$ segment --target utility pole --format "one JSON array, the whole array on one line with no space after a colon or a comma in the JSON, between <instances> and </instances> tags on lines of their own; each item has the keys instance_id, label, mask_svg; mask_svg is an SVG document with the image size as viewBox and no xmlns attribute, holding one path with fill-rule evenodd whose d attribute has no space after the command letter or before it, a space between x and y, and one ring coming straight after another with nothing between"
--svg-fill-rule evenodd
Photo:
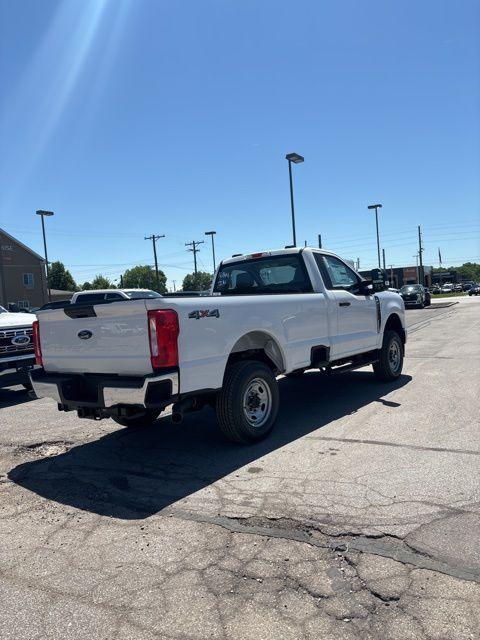
<instances>
[{"instance_id":1,"label":"utility pole","mask_svg":"<svg viewBox=\"0 0 480 640\"><path fill-rule=\"evenodd\" d=\"M197 262L196 255L200 250L196 247L200 244L204 243L204 241L193 241L189 243L185 243L185 246L189 247L193 247L187 250L193 252L194 260L194 272L196 276L197 274Z\"/></svg>"},{"instance_id":2,"label":"utility pole","mask_svg":"<svg viewBox=\"0 0 480 640\"><path fill-rule=\"evenodd\" d=\"M172 280L173 284L173 289L175 293L176 291L176 280Z\"/></svg>"},{"instance_id":3,"label":"utility pole","mask_svg":"<svg viewBox=\"0 0 480 640\"><path fill-rule=\"evenodd\" d=\"M159 278L158 265L156 249L156 240L160 239L165 237L165 235L156 235L152 234L151 236L143 238L146 240L152 240L154 256L155 265L156 279L156 283L157 291L160 287Z\"/></svg>"},{"instance_id":4,"label":"utility pole","mask_svg":"<svg viewBox=\"0 0 480 640\"><path fill-rule=\"evenodd\" d=\"M318 245L321 250L322 247L322 238L321 234L318 234Z\"/></svg>"},{"instance_id":5,"label":"utility pole","mask_svg":"<svg viewBox=\"0 0 480 640\"><path fill-rule=\"evenodd\" d=\"M420 277L421 281L418 283L424 285L425 281L423 264L422 255L423 251L421 229L420 224L418 227L419 250L419 257L420 273Z\"/></svg>"},{"instance_id":6,"label":"utility pole","mask_svg":"<svg viewBox=\"0 0 480 640\"><path fill-rule=\"evenodd\" d=\"M418 253L417 253L412 257L415 257L416 261L416 265L417 279L417 283L420 284L419 281L419 270L418 257Z\"/></svg>"},{"instance_id":7,"label":"utility pole","mask_svg":"<svg viewBox=\"0 0 480 640\"><path fill-rule=\"evenodd\" d=\"M123 275L120 275L120 288L123 289Z\"/></svg>"},{"instance_id":8,"label":"utility pole","mask_svg":"<svg viewBox=\"0 0 480 640\"><path fill-rule=\"evenodd\" d=\"M360 258L357 258L357 263L356 270L359 271L360 269Z\"/></svg>"},{"instance_id":9,"label":"utility pole","mask_svg":"<svg viewBox=\"0 0 480 640\"><path fill-rule=\"evenodd\" d=\"M386 271L385 256L385 249L382 249L383 263L383 269L384 273Z\"/></svg>"},{"instance_id":10,"label":"utility pole","mask_svg":"<svg viewBox=\"0 0 480 640\"><path fill-rule=\"evenodd\" d=\"M390 280L391 286L396 286L394 285L393 272L393 264L391 264L390 266L389 264L390 270Z\"/></svg>"}]
</instances>

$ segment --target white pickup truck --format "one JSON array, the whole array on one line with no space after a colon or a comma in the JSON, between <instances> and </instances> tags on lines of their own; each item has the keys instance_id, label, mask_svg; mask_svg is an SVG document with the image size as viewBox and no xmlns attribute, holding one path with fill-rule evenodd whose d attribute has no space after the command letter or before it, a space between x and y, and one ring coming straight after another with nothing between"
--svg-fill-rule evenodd
<instances>
[{"instance_id":1,"label":"white pickup truck","mask_svg":"<svg viewBox=\"0 0 480 640\"><path fill-rule=\"evenodd\" d=\"M308 248L293 248L236 256L222 262L216 272L209 297L160 298L71 305L65 308L40 312L33 329L38 368L30 373L36 395L55 399L61 411L77 410L79 417L98 419L110 417L121 425L133 427L151 424L168 405L173 404L172 419L179 423L184 413L210 404L215 407L220 428L229 439L239 442L253 442L266 436L273 427L279 407L278 374L297 375L308 369L317 368L333 374L371 364L377 377L385 381L393 381L401 375L406 338L404 302L398 294L386 290L385 282L364 280L344 260L330 252Z\"/></svg>"},{"instance_id":2,"label":"white pickup truck","mask_svg":"<svg viewBox=\"0 0 480 640\"><path fill-rule=\"evenodd\" d=\"M35 364L34 350L32 340L32 325L36 316L28 313L13 313L0 306L0 388L10 386L21 385L30 390L29 372Z\"/></svg>"}]
</instances>

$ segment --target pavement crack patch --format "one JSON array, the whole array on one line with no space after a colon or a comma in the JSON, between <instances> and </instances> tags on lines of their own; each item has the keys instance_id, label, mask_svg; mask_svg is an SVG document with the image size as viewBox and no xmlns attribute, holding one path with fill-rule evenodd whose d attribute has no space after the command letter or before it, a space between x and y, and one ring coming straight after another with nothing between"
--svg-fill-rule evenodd
<instances>
[{"instance_id":1,"label":"pavement crack patch","mask_svg":"<svg viewBox=\"0 0 480 640\"><path fill-rule=\"evenodd\" d=\"M15 447L15 454L20 455L18 454L33 453L39 457L54 457L65 453L73 446L73 442L62 440L54 440L50 441L46 441L22 445Z\"/></svg>"},{"instance_id":2,"label":"pavement crack patch","mask_svg":"<svg viewBox=\"0 0 480 640\"><path fill-rule=\"evenodd\" d=\"M468 570L443 561L411 548L400 538L386 534L364 534L355 532L336 535L326 535L320 526L285 518L276 518L212 516L176 509L168 509L163 512L170 516L199 523L208 524L219 526L233 533L255 535L265 537L282 539L302 543L341 554L345 558L348 553L353 551L375 555L391 559L413 568L429 570L467 581L480 582L480 572L473 570Z\"/></svg>"}]
</instances>

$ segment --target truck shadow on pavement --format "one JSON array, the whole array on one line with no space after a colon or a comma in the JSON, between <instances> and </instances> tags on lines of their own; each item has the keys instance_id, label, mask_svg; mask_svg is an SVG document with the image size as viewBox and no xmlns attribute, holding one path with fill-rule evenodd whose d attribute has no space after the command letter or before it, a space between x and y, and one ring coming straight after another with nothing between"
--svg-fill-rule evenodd
<instances>
[{"instance_id":1,"label":"truck shadow on pavement","mask_svg":"<svg viewBox=\"0 0 480 640\"><path fill-rule=\"evenodd\" d=\"M261 442L248 446L234 445L224 440L217 428L214 412L210 409L186 415L183 424L173 425L168 417L160 418L154 427L136 430L119 429L94 441L76 446L62 454L21 464L10 471L8 478L19 485L47 499L97 514L124 519L146 518L196 492L250 463L336 420L349 416L364 406L377 401L397 410L400 405L383 399L384 395L409 383L412 377L403 375L394 383L379 383L370 372L358 371L331 378L317 372L311 372L298 379L280 379L281 406L277 423L269 437Z\"/></svg>"},{"instance_id":2,"label":"truck shadow on pavement","mask_svg":"<svg viewBox=\"0 0 480 640\"><path fill-rule=\"evenodd\" d=\"M18 405L31 401L35 398L30 395L31 392L29 392L22 387L19 386L17 387L0 389L0 409Z\"/></svg>"}]
</instances>

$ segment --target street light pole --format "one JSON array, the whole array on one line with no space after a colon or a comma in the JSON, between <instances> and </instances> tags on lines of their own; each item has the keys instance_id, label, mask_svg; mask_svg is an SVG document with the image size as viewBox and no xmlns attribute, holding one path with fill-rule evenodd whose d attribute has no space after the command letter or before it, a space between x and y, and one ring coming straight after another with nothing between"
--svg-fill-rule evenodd
<instances>
[{"instance_id":1,"label":"street light pole","mask_svg":"<svg viewBox=\"0 0 480 640\"><path fill-rule=\"evenodd\" d=\"M285 156L288 162L289 172L290 196L291 206L292 228L293 242L293 246L296 246L296 237L295 214L294 205L293 184L292 167L292 163L296 164L305 162L303 157L296 153L290 153Z\"/></svg>"},{"instance_id":2,"label":"street light pole","mask_svg":"<svg viewBox=\"0 0 480 640\"><path fill-rule=\"evenodd\" d=\"M37 215L41 216L42 231L45 257L46 267L46 274L47 282L48 298L51 303L51 290L49 278L49 266L47 250L46 238L44 220L45 216L49 217L54 215L54 212L50 211L41 210L37 210L36 213Z\"/></svg>"},{"instance_id":3,"label":"street light pole","mask_svg":"<svg viewBox=\"0 0 480 640\"><path fill-rule=\"evenodd\" d=\"M216 233L216 231L209 231L204 233L207 235L211 236L212 249L213 265L213 272L217 271L216 270L215 250L214 241L214 236Z\"/></svg>"},{"instance_id":4,"label":"street light pole","mask_svg":"<svg viewBox=\"0 0 480 640\"><path fill-rule=\"evenodd\" d=\"M378 208L382 208L382 204L376 204L372 205L369 205L367 208L371 210L375 209L376 227L377 246L378 262L378 268L381 269L380 248L379 235L378 214Z\"/></svg>"}]
</instances>

